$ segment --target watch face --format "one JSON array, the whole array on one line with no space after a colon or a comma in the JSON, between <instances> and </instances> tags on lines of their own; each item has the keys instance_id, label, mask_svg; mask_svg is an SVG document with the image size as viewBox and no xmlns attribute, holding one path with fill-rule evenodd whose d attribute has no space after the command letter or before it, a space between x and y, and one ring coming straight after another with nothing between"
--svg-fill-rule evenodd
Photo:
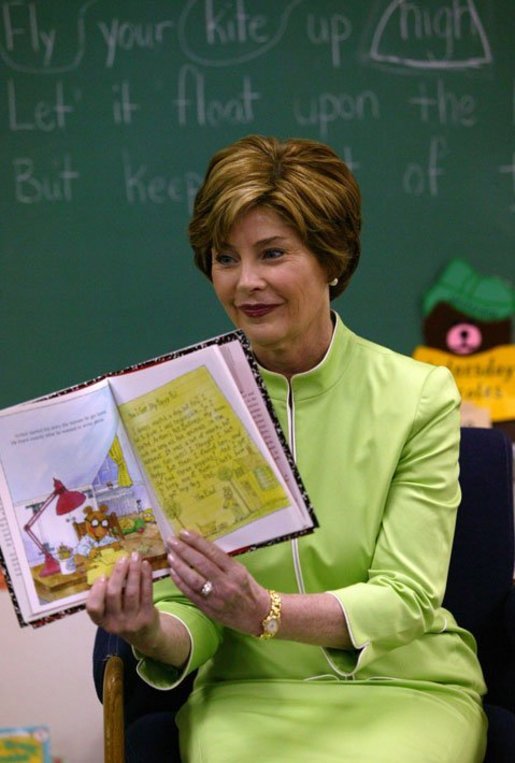
<instances>
[{"instance_id":1,"label":"watch face","mask_svg":"<svg viewBox=\"0 0 515 763\"><path fill-rule=\"evenodd\" d=\"M267 634L274 635L277 633L279 625L278 620L275 618L271 618L266 624L264 628Z\"/></svg>"}]
</instances>

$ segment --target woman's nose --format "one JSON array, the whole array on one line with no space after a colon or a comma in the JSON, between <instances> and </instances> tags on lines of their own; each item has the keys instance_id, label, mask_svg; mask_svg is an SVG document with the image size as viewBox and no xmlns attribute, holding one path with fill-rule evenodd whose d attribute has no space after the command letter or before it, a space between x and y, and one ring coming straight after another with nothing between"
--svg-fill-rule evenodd
<instances>
[{"instance_id":1,"label":"woman's nose","mask_svg":"<svg viewBox=\"0 0 515 763\"><path fill-rule=\"evenodd\" d=\"M254 289L262 287L264 284L264 280L259 265L246 263L241 265L239 274L238 285L239 289Z\"/></svg>"}]
</instances>

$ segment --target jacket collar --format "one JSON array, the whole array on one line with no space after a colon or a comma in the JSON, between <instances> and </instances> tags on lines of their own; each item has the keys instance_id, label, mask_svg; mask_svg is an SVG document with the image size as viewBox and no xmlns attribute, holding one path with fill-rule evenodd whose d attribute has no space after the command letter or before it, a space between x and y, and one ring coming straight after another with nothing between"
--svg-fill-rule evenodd
<instances>
[{"instance_id":1,"label":"jacket collar","mask_svg":"<svg viewBox=\"0 0 515 763\"><path fill-rule=\"evenodd\" d=\"M281 374L270 371L259 365L259 369L272 400L283 400L287 397L290 387L296 401L312 398L320 395L335 385L344 372L349 362L349 345L353 334L343 323L338 314L332 311L335 324L331 341L326 353L320 362L310 370L292 376L289 382L287 378Z\"/></svg>"}]
</instances>

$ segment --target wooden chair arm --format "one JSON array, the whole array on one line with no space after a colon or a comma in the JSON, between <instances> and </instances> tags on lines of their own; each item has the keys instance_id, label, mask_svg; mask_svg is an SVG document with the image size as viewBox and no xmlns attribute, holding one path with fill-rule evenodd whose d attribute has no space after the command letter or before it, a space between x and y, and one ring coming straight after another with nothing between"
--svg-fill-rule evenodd
<instances>
[{"instance_id":1,"label":"wooden chair arm","mask_svg":"<svg viewBox=\"0 0 515 763\"><path fill-rule=\"evenodd\" d=\"M122 659L116 655L111 655L106 662L103 683L103 709L104 731L104 763L125 763L124 716L123 694L124 690L124 665Z\"/></svg>"}]
</instances>

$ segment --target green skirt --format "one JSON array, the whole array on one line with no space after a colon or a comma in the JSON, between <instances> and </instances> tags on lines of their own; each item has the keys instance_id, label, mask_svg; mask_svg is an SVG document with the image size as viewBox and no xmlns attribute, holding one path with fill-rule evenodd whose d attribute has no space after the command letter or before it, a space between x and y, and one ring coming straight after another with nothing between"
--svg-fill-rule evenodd
<instances>
[{"instance_id":1,"label":"green skirt","mask_svg":"<svg viewBox=\"0 0 515 763\"><path fill-rule=\"evenodd\" d=\"M181 741L181 762L186 763L354 763L482 763L485 754L487 721L481 706L460 687L421 682L408 685L394 682L276 681L269 680L208 686L195 690L177 717Z\"/></svg>"}]
</instances>

